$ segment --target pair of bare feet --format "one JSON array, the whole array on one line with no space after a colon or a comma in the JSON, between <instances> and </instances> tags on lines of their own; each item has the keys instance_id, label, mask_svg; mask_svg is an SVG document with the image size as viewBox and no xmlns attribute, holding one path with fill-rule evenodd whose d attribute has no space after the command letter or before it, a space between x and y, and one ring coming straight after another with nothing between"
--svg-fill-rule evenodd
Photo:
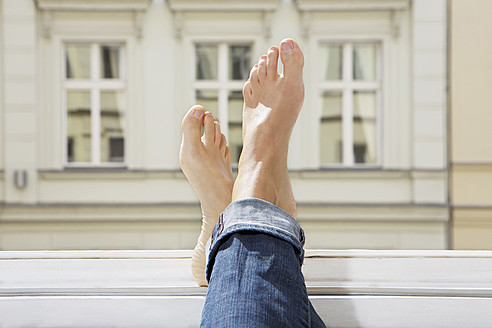
<instances>
[{"instance_id":1,"label":"pair of bare feet","mask_svg":"<svg viewBox=\"0 0 492 328\"><path fill-rule=\"evenodd\" d=\"M295 41L291 39L281 41L280 48L271 47L266 55L261 56L257 64L252 68L250 76L243 89L244 102L243 113L243 148L239 162L237 178L234 183L231 167L231 155L224 136L217 121L200 105L193 106L184 117L182 124L183 135L180 153L180 162L182 170L192 186L200 201L203 215L202 228L192 259L192 272L195 280L201 286L207 286L205 271L205 246L221 213L233 201L249 198L259 198L280 207L295 218L296 214L296 206L291 187L287 167L288 146L292 130L297 119L304 99L304 87L302 79L302 70L304 62L303 54ZM283 75L278 74L277 69L279 54L283 65ZM203 125L205 134L200 134Z\"/></svg>"}]
</instances>

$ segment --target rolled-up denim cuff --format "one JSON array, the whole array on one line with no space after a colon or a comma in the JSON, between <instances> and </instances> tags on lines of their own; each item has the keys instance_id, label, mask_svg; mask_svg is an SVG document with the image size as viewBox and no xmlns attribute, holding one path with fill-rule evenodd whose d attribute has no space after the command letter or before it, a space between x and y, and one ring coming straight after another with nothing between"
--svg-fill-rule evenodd
<instances>
[{"instance_id":1,"label":"rolled-up denim cuff","mask_svg":"<svg viewBox=\"0 0 492 328\"><path fill-rule=\"evenodd\" d=\"M221 244L229 236L235 233L240 232L265 233L284 240L290 243L295 249L299 259L300 265L302 265L304 257L304 252L303 248L305 240L304 232L297 221L291 215L280 208L264 200L252 198L232 202L220 216L219 220L212 233L210 249L207 264L207 280L209 280L213 267L215 256Z\"/></svg>"}]
</instances>

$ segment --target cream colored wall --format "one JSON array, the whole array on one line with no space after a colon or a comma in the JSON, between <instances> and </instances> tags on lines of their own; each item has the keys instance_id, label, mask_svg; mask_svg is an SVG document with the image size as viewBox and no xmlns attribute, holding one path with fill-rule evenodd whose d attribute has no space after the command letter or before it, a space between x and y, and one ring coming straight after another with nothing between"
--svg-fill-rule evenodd
<instances>
[{"instance_id":1,"label":"cream colored wall","mask_svg":"<svg viewBox=\"0 0 492 328\"><path fill-rule=\"evenodd\" d=\"M450 67L451 83L451 137L452 187L451 191L453 210L453 236L455 249L492 249L492 142L492 91L492 22L489 17L492 12L492 2L487 0L474 0L466 1L452 0L451 5L451 63Z\"/></svg>"},{"instance_id":2,"label":"cream colored wall","mask_svg":"<svg viewBox=\"0 0 492 328\"><path fill-rule=\"evenodd\" d=\"M270 46L289 36L298 39L307 57L305 72L306 100L292 139L289 161L294 192L299 204L299 219L306 229L307 247L326 248L446 248L446 188L447 174L443 160L445 152L444 124L445 118L444 76L445 36L445 0L391 1L413 4L396 15L388 11L346 12L303 12L299 4L310 1L280 1L267 22L261 12L227 14L214 12L184 13L180 39L175 34L179 19L169 8L169 1L154 0L142 17L142 38L136 36L134 16L127 12L55 12L44 21L32 0L3 0L1 28L7 36L0 47L8 71L3 72L4 113L9 125L0 138L5 148L3 159L6 171L0 177L0 199L5 198L5 209L0 212L0 249L161 248L193 248L199 230L200 218L197 198L179 170L178 152L181 138L180 125L182 117L193 101L192 84L193 40L200 39L215 40L245 38L255 43L254 56L260 55ZM126 169L66 171L63 160L63 115L61 79L62 46L65 39L114 39L126 42L129 94ZM384 84L382 127L382 168L366 170L319 170L318 70L316 63L317 49L321 40L337 39L358 40L375 38L383 44ZM18 191L11 180L13 170L26 167L29 171L29 187ZM265 29L271 20L271 36L265 35Z\"/></svg>"},{"instance_id":3,"label":"cream colored wall","mask_svg":"<svg viewBox=\"0 0 492 328\"><path fill-rule=\"evenodd\" d=\"M0 138L0 198L0 202L4 201L3 200L3 174L4 160L3 156L4 150L4 142L1 140L4 138ZM4 37L3 28L3 24L0 24L0 86L2 86L4 82L3 81L3 69L4 61L3 40L3 35ZM3 89L4 88L0 87L0 137L4 136L3 135L3 131L4 113L3 109L4 105L2 99L4 99L3 93ZM0 0L0 19L4 18L3 17L3 2Z\"/></svg>"},{"instance_id":4,"label":"cream colored wall","mask_svg":"<svg viewBox=\"0 0 492 328\"><path fill-rule=\"evenodd\" d=\"M490 17L492 10L492 2L487 0L471 0L467 1L453 0L451 8L451 72L452 90L451 94L452 108L452 159L454 163L492 163L492 111L492 94L491 90L492 84L492 21Z\"/></svg>"},{"instance_id":5,"label":"cream colored wall","mask_svg":"<svg viewBox=\"0 0 492 328\"><path fill-rule=\"evenodd\" d=\"M3 33L1 50L2 54L1 58L3 62L2 81L2 98L3 128L0 132L3 154L2 158L5 179L4 200L10 202L35 203L37 199L37 172L36 135L37 131L36 98L36 33L35 9L33 1L3 1L0 21ZM9 187L13 184L13 178L15 170L24 170L30 182L30 188L24 190Z\"/></svg>"}]
</instances>

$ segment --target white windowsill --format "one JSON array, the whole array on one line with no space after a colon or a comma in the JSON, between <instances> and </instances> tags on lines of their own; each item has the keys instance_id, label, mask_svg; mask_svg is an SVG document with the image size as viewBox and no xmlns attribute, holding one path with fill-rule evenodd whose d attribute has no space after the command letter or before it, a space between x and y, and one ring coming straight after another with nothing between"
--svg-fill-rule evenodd
<instances>
[{"instance_id":1,"label":"white windowsill","mask_svg":"<svg viewBox=\"0 0 492 328\"><path fill-rule=\"evenodd\" d=\"M110 326L115 327L183 327L198 326L207 288L196 286L191 276L191 251L72 251L0 252L0 313L0 325L9 327L38 326L60 327L68 324L72 327ZM311 301L328 326L347 327L387 327L486 327L492 320L492 288L490 280L492 269L492 251L383 251L361 250L307 250L303 269ZM31 313L25 317L19 313Z\"/></svg>"}]
</instances>

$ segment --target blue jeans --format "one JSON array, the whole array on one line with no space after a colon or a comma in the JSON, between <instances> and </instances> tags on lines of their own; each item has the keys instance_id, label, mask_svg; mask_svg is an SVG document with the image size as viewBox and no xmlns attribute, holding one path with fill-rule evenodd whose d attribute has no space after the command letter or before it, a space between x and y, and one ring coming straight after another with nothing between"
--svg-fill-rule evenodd
<instances>
[{"instance_id":1,"label":"blue jeans","mask_svg":"<svg viewBox=\"0 0 492 328\"><path fill-rule=\"evenodd\" d=\"M296 220L286 212L268 202L258 199L245 199L232 203L222 214L213 232L207 268L207 278L209 286L202 314L201 327L255 328L268 327L326 327L309 301L301 267L304 257L304 233Z\"/></svg>"}]
</instances>

